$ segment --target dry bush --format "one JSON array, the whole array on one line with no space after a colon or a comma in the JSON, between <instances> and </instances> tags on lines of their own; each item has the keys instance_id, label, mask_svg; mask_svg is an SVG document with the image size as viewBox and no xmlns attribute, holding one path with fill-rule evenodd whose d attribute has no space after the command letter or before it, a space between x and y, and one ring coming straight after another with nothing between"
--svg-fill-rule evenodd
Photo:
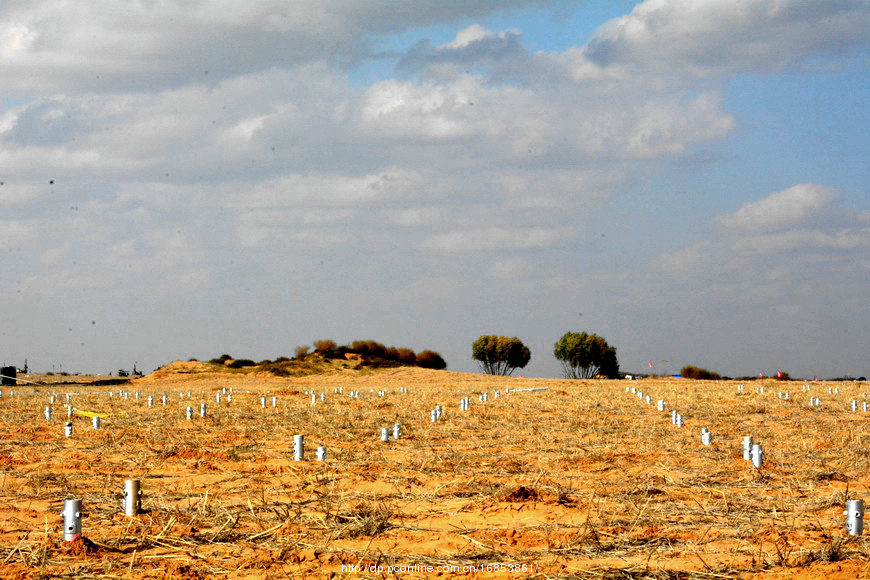
<instances>
[{"instance_id":1,"label":"dry bush","mask_svg":"<svg viewBox=\"0 0 870 580\"><path fill-rule=\"evenodd\" d=\"M327 356L331 354L335 351L337 345L336 345L335 341L327 339L320 339L322 340L317 340L313 343L316 353L322 356Z\"/></svg>"},{"instance_id":2,"label":"dry bush","mask_svg":"<svg viewBox=\"0 0 870 580\"><path fill-rule=\"evenodd\" d=\"M397 348L397 360L401 363L407 365L411 365L415 364L416 360L416 355L412 349L404 348Z\"/></svg>"},{"instance_id":3,"label":"dry bush","mask_svg":"<svg viewBox=\"0 0 870 580\"><path fill-rule=\"evenodd\" d=\"M415 362L416 365L423 368L434 369L438 370L445 369L447 365L441 355L436 352L429 350L424 350L417 354Z\"/></svg>"}]
</instances>

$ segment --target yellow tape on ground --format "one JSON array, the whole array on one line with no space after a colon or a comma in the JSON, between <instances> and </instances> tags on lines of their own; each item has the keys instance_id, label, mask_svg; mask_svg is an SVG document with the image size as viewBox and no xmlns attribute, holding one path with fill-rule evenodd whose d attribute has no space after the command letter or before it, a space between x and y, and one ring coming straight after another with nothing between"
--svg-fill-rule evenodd
<instances>
[{"instance_id":1,"label":"yellow tape on ground","mask_svg":"<svg viewBox=\"0 0 870 580\"><path fill-rule=\"evenodd\" d=\"M122 417L127 415L123 413L114 415L110 413L101 413L86 411L74 408L73 411L75 414L87 417L96 417L105 418L114 416L117 417Z\"/></svg>"}]
</instances>

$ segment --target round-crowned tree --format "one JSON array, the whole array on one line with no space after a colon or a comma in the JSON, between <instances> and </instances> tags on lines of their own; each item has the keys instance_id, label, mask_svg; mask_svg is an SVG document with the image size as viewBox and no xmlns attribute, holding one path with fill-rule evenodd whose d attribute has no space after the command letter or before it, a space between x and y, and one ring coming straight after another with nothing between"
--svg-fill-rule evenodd
<instances>
[{"instance_id":1,"label":"round-crowned tree","mask_svg":"<svg viewBox=\"0 0 870 580\"><path fill-rule=\"evenodd\" d=\"M555 345L554 355L561 363L565 377L572 379L586 379L601 375L614 379L618 378L619 368L618 361L616 357L616 348L608 345L605 339L595 334L566 332Z\"/></svg>"},{"instance_id":2,"label":"round-crowned tree","mask_svg":"<svg viewBox=\"0 0 870 580\"><path fill-rule=\"evenodd\" d=\"M516 368L523 368L528 364L531 354L529 349L516 337L511 338L493 335L482 335L472 345L473 358L477 360L482 372L486 374L505 376L512 374Z\"/></svg>"}]
</instances>

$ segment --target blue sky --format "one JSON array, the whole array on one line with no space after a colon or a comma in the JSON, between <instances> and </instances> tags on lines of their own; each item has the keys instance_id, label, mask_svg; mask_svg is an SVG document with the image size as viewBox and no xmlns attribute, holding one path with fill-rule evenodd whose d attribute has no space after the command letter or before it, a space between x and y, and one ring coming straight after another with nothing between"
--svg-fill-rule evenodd
<instances>
[{"instance_id":1,"label":"blue sky","mask_svg":"<svg viewBox=\"0 0 870 580\"><path fill-rule=\"evenodd\" d=\"M0 279L0 362L68 372L108 372L138 364L147 371L175 359L216 357L276 358L323 337L346 343L360 339L442 353L451 370L476 371L470 344L481 334L517 335L533 350L525 376L560 376L552 346L565 331L595 331L617 347L622 370L672 372L689 363L733 376L784 371L800 377L865 376L870 317L866 291L870 269L870 212L867 152L870 148L870 1L650 0L644 2L446 1L390 5L372 1L181 2L56 4L37 0L0 5L0 246L4 274Z\"/></svg>"}]
</instances>

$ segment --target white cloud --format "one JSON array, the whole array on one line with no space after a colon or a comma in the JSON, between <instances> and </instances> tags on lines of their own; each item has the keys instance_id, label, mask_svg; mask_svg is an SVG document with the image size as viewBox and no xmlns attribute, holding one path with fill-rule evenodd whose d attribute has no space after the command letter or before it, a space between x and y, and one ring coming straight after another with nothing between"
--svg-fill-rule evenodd
<instances>
[{"instance_id":1,"label":"white cloud","mask_svg":"<svg viewBox=\"0 0 870 580\"><path fill-rule=\"evenodd\" d=\"M835 54L870 41L870 14L865 1L833 0L825 2L805 2L797 0L648 0L635 6L630 14L610 21L599 28L583 50L584 60L603 68L629 69L636 73L674 71L697 77L746 71L775 71L793 66L817 54Z\"/></svg>"},{"instance_id":2,"label":"white cloud","mask_svg":"<svg viewBox=\"0 0 870 580\"><path fill-rule=\"evenodd\" d=\"M0 207L9 207L33 202L43 194L43 188L32 183L9 183L3 182L0 186Z\"/></svg>"},{"instance_id":3,"label":"white cloud","mask_svg":"<svg viewBox=\"0 0 870 580\"><path fill-rule=\"evenodd\" d=\"M13 23L0 24L0 54L6 59L11 59L28 51L33 44L38 35L26 25Z\"/></svg>"},{"instance_id":4,"label":"white cloud","mask_svg":"<svg viewBox=\"0 0 870 580\"><path fill-rule=\"evenodd\" d=\"M486 76L502 80L507 78L532 80L525 70L534 58L522 44L522 32L518 29L494 32L476 24L457 32L454 41L434 47L427 41L421 41L402 57L398 65L399 70L417 73L424 77L442 79L459 76L472 70L476 72L486 71ZM546 64L547 60L541 60L538 64Z\"/></svg>"},{"instance_id":5,"label":"white cloud","mask_svg":"<svg viewBox=\"0 0 870 580\"><path fill-rule=\"evenodd\" d=\"M431 236L424 240L423 248L432 251L455 253L460 252L493 251L497 250L543 248L566 242L573 237L573 232L568 228L519 228L491 227L493 228L458 230Z\"/></svg>"},{"instance_id":6,"label":"white cloud","mask_svg":"<svg viewBox=\"0 0 870 580\"><path fill-rule=\"evenodd\" d=\"M240 244L244 248L253 248L262 247L267 245L285 248L296 248L301 250L310 250L316 248L321 248L345 246L353 242L353 237L344 232L328 229L300 229L289 227L280 227L272 224L264 225L248 219L241 219L236 227L236 234Z\"/></svg>"},{"instance_id":7,"label":"white cloud","mask_svg":"<svg viewBox=\"0 0 870 580\"><path fill-rule=\"evenodd\" d=\"M473 108L486 96L491 96L492 91L481 87L481 78L465 77L446 84L428 83L419 86L407 81L388 80L377 84L367 91L362 104L362 120L365 130L381 135L442 140L490 132L496 129Z\"/></svg>"},{"instance_id":8,"label":"white cloud","mask_svg":"<svg viewBox=\"0 0 870 580\"><path fill-rule=\"evenodd\" d=\"M377 202L400 196L413 196L420 184L421 178L419 174L398 168L389 168L382 171L359 176L351 176L318 173L292 174L273 180L261 182L249 190L229 196L225 206L231 209L244 211L254 209L308 206L339 207L343 206L354 207L366 206L370 207Z\"/></svg>"},{"instance_id":9,"label":"white cloud","mask_svg":"<svg viewBox=\"0 0 870 580\"><path fill-rule=\"evenodd\" d=\"M442 208L432 207L415 208L390 211L386 213L389 223L399 226L405 227L426 226L431 226L439 222L443 219L443 212Z\"/></svg>"},{"instance_id":10,"label":"white cloud","mask_svg":"<svg viewBox=\"0 0 870 580\"><path fill-rule=\"evenodd\" d=\"M658 257L656 263L656 269L662 269L669 272L676 273L690 273L702 270L709 260L710 242L706 241L701 241L690 246L672 253L663 254Z\"/></svg>"},{"instance_id":11,"label":"white cloud","mask_svg":"<svg viewBox=\"0 0 870 580\"><path fill-rule=\"evenodd\" d=\"M733 214L721 217L718 221L721 225L731 229L754 230L773 230L799 224L819 210L831 203L838 195L833 189L811 184L800 184L772 194L761 200L746 204Z\"/></svg>"},{"instance_id":12,"label":"white cloud","mask_svg":"<svg viewBox=\"0 0 870 580\"><path fill-rule=\"evenodd\" d=\"M20 248L38 238L38 222L7 220L0 220L0 250L6 250L14 248Z\"/></svg>"},{"instance_id":13,"label":"white cloud","mask_svg":"<svg viewBox=\"0 0 870 580\"><path fill-rule=\"evenodd\" d=\"M719 139L731 132L735 124L733 117L721 113L721 98L717 93L706 92L687 103L677 102L653 102L646 106L627 136L626 150L629 155L643 158L682 153L691 144Z\"/></svg>"},{"instance_id":14,"label":"white cloud","mask_svg":"<svg viewBox=\"0 0 870 580\"><path fill-rule=\"evenodd\" d=\"M663 245L673 248L675 234L661 230L649 243L641 237L662 206L660 174L678 175L684 160L709 150L711 160L738 124L725 74L801 67L819 57L866 42L866 1L799 2L788 0L654 0L638 3L632 14L601 27L587 46L570 46L554 36L555 52L536 52L544 11L524 30L487 24L514 19L511 7L553 7L539 0L449 0L404 3L280 0L127 3L34 1L0 3L0 55L3 59L0 119L0 206L7 212L0 236L8 273L0 292L8 292L23 281L32 291L121 311L130 303L148 304L155 316L194 300L216 313L237 302L245 272L256 271L270 291L259 292L250 312L278 312L304 294L314 307L299 309L291 325L280 316L265 317L262 342L286 340L275 328L319 328L338 295L352 297L358 326L405 323L398 308L384 317L383 296L398 296L420 325L417 306L432 301L445 315L432 323L463 327L456 311L478 312L475 285L498 286L498 299L509 305L533 288L557 296L599 296L600 308L581 306L585 322L613 303L608 323L647 299L663 309L687 297L727 312L718 298L740 296L745 288L753 296L784 296L804 269L835 275L870 262L867 251L868 212L834 218L837 205L816 190L755 201L721 220L709 237L653 259ZM303 280L286 276L303 258L325 266ZM218 317L208 322L237 336L246 335ZM650 185L645 209L630 194ZM699 190L694 209L713 193ZM560 325L559 299L549 315ZM431 30L438 42L422 38L420 30ZM171 292L165 302L152 297L154 292Z\"/></svg>"},{"instance_id":15,"label":"white cloud","mask_svg":"<svg viewBox=\"0 0 870 580\"><path fill-rule=\"evenodd\" d=\"M494 37L499 38L506 38L506 32L496 35L479 25L475 24L465 29L458 31L454 41L439 46L438 48L442 50L455 50L465 48L474 43ZM514 30L512 34L518 34Z\"/></svg>"},{"instance_id":16,"label":"white cloud","mask_svg":"<svg viewBox=\"0 0 870 580\"><path fill-rule=\"evenodd\" d=\"M177 2L120 4L107 0L76 3L36 0L32 2L4 4L0 11L0 22L11 22L0 30L0 47L14 59L4 68L4 86L17 90L57 90L74 85L93 91L115 91L127 85L145 91L198 81L212 83L246 72L266 70L279 63L290 66L321 59L330 54L339 61L352 60L368 49L371 36L404 30L505 9L513 5L534 4L534 0L463 2L452 0L407 3L400 8L372 0L322 0L315 6L305 0L250 0L243 3L215 0L191 5Z\"/></svg>"},{"instance_id":17,"label":"white cloud","mask_svg":"<svg viewBox=\"0 0 870 580\"><path fill-rule=\"evenodd\" d=\"M839 231L830 233L817 230L799 230L777 233L754 235L740 238L733 245L734 251L748 251L760 253L773 253L791 250L810 250L815 249L838 250L853 250L870 245L870 229L864 229L859 231L849 230Z\"/></svg>"},{"instance_id":18,"label":"white cloud","mask_svg":"<svg viewBox=\"0 0 870 580\"><path fill-rule=\"evenodd\" d=\"M864 262L870 257L870 228L860 223L860 216L849 212L831 213L828 220L817 220L817 228L804 227L804 222L839 196L836 190L816 185L798 185L747 204L736 213L718 218L715 222L728 227L711 229L709 236L675 252L660 254L642 276L653 288L668 286L667 276L679 275L693 282L691 299L700 304L717 304L730 301L738 295L747 299L776 302L801 296L795 281L812 282L852 276L854 265ZM650 293L654 296L659 294L653 289Z\"/></svg>"},{"instance_id":19,"label":"white cloud","mask_svg":"<svg viewBox=\"0 0 870 580\"><path fill-rule=\"evenodd\" d=\"M521 258L516 259L498 260L491 266L487 272L487 277L498 280L503 280L518 279L526 277L532 273L534 269L530 262Z\"/></svg>"}]
</instances>

